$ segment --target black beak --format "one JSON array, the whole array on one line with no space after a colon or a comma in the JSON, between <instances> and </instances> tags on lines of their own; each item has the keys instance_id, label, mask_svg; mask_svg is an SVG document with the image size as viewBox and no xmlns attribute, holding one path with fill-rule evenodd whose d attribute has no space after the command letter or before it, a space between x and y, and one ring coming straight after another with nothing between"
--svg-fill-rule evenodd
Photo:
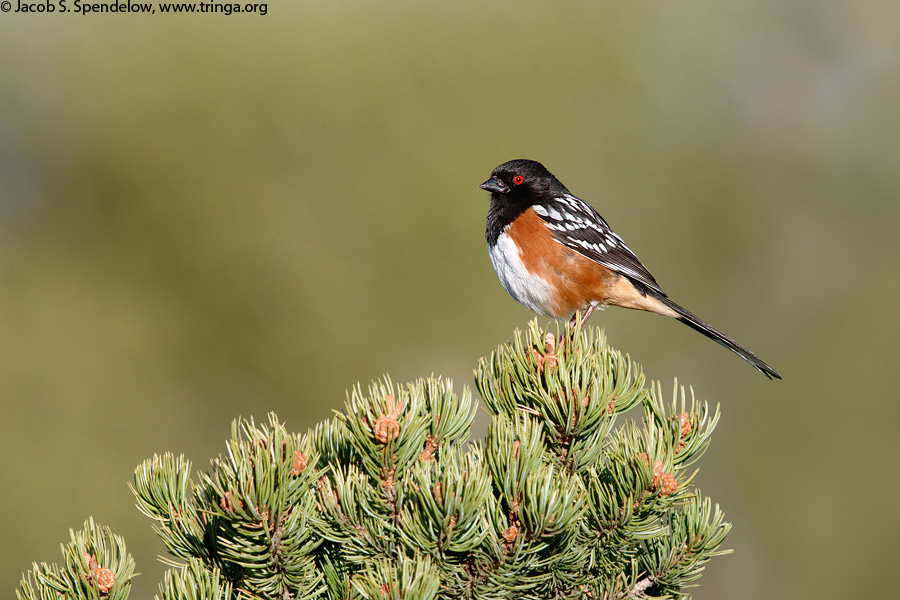
<instances>
[{"instance_id":1,"label":"black beak","mask_svg":"<svg viewBox=\"0 0 900 600\"><path fill-rule=\"evenodd\" d=\"M500 180L496 176L491 176L491 178L486 181L479 186L482 189L492 192L501 193L505 193L509 192L509 188Z\"/></svg>"}]
</instances>

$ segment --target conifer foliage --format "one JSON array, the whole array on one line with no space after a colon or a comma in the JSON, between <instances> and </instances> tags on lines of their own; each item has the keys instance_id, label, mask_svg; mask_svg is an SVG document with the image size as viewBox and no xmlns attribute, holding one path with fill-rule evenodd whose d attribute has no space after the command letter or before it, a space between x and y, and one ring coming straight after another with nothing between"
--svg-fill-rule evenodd
<instances>
[{"instance_id":1,"label":"conifer foliage","mask_svg":"<svg viewBox=\"0 0 900 600\"><path fill-rule=\"evenodd\" d=\"M411 600L683 597L711 557L724 552L719 548L729 528L719 508L692 486L692 466L707 447L718 416L677 387L672 399L666 402L658 385L647 387L639 366L608 346L598 329L541 330L535 322L477 365L474 379L491 420L485 440L469 439L476 408L467 389L456 395L450 381L432 378L396 387L389 379L350 391L344 410L305 434L290 433L273 413L267 423L236 420L224 453L192 481L190 461L172 454L152 457L138 466L131 486L141 512L150 517L169 554L172 567L160 585L160 600L230 600L234 598ZM125 600L135 567L120 538L89 520L63 549L64 565L37 564L24 576L17 594L19 600L82 599Z\"/></svg>"}]
</instances>

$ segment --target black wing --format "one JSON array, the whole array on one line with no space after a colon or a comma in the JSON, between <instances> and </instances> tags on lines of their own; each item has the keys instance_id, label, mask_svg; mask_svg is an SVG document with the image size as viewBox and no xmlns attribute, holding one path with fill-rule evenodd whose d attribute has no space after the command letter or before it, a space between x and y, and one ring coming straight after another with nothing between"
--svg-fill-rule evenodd
<instances>
[{"instance_id":1,"label":"black wing","mask_svg":"<svg viewBox=\"0 0 900 600\"><path fill-rule=\"evenodd\" d=\"M547 224L557 241L591 260L651 289L664 297L666 296L651 274L624 242L610 227L594 207L573 195L565 194L533 206L534 210Z\"/></svg>"}]
</instances>

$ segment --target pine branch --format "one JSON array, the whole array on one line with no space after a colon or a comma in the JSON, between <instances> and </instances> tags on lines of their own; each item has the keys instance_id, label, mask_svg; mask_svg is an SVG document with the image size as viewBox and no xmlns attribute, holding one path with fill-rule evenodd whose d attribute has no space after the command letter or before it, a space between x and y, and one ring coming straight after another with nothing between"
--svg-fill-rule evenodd
<instances>
[{"instance_id":1,"label":"pine branch","mask_svg":"<svg viewBox=\"0 0 900 600\"><path fill-rule=\"evenodd\" d=\"M251 419L235 421L223 455L192 480L190 462L172 454L157 455L139 465L131 485L139 510L151 519L173 566L160 586L161 600L302 599L516 599L683 597L721 547L730 527L719 508L693 486L694 467L707 448L719 415L677 385L670 401L665 400L659 384L647 386L640 367L608 345L598 330L541 330L535 322L478 364L474 381L492 421L484 441L468 440L476 408L467 389L457 396L450 381L432 378L400 386L387 379L350 390L343 410L305 434L290 433L274 414L261 426ZM119 538L89 521L64 550L64 567L36 563L17 590L18 600L126 599L134 566Z\"/></svg>"},{"instance_id":2,"label":"pine branch","mask_svg":"<svg viewBox=\"0 0 900 600\"><path fill-rule=\"evenodd\" d=\"M158 600L227 600L232 598L232 587L217 568L209 569L201 560L193 559L180 568L167 571L160 586L160 596L156 596Z\"/></svg>"},{"instance_id":3,"label":"pine branch","mask_svg":"<svg viewBox=\"0 0 900 600\"><path fill-rule=\"evenodd\" d=\"M33 563L33 568L25 574L16 593L18 600L57 600L61 598L76 598L90 600L124 600L128 597L135 566L133 559L125 550L124 541L105 527L97 525L90 518L79 532L70 530L71 542L61 547L65 567L44 563Z\"/></svg>"}]
</instances>

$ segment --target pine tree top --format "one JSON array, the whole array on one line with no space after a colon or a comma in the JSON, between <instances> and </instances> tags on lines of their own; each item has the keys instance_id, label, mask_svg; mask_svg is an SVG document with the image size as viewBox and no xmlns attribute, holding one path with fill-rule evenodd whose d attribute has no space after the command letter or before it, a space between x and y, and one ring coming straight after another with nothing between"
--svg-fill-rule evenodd
<instances>
[{"instance_id":1,"label":"pine tree top","mask_svg":"<svg viewBox=\"0 0 900 600\"><path fill-rule=\"evenodd\" d=\"M492 420L484 440L469 439L476 406L467 388L457 395L450 381L432 377L397 386L388 378L350 390L343 410L306 433L289 432L273 413L260 425L252 419L236 419L224 452L193 480L190 461L170 453L154 456L137 467L132 486L139 510L152 519L174 566L160 586L161 600L253 598L394 599L599 598L682 597L717 553L730 527L720 510L693 485L691 467L705 451L719 415L677 386L667 402L658 384L647 386L639 366L607 344L601 331L590 329L540 329L536 321L477 365L474 383ZM89 520L64 549L64 566L34 564L16 593L20 600L81 598L125 600L135 567L120 538Z\"/></svg>"}]
</instances>

